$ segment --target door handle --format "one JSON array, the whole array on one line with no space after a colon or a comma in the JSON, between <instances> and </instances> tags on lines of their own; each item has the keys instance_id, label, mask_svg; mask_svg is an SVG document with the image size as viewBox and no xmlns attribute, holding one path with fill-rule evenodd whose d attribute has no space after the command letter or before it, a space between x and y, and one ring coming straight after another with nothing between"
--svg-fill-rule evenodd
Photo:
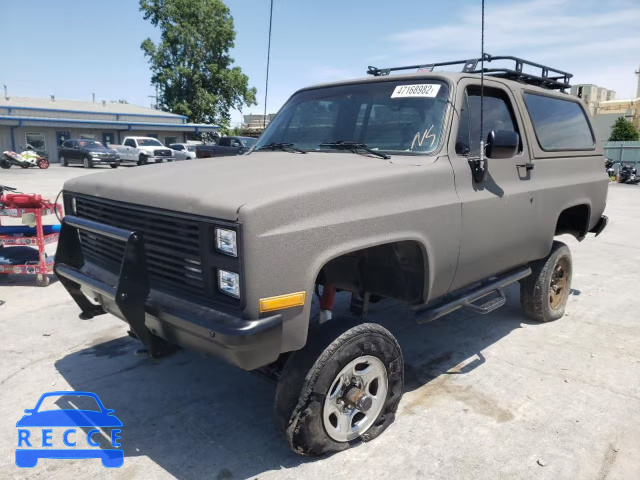
<instances>
[{"instance_id":1,"label":"door handle","mask_svg":"<svg viewBox=\"0 0 640 480\"><path fill-rule=\"evenodd\" d=\"M535 166L535 164L530 162L523 164L517 164L516 166L519 168L526 168L527 171L533 170Z\"/></svg>"}]
</instances>

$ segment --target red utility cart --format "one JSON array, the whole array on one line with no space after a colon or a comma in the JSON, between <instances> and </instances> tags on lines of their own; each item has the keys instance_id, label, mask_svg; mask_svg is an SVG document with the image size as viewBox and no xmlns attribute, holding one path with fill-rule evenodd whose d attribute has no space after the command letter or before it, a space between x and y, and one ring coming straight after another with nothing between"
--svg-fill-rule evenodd
<instances>
[{"instance_id":1,"label":"red utility cart","mask_svg":"<svg viewBox=\"0 0 640 480\"><path fill-rule=\"evenodd\" d=\"M31 225L35 224L35 235L18 235L8 232L16 229L9 226L2 226L0 218L0 256L17 258L17 264L5 261L0 264L0 274L36 275L36 281L39 286L49 286L49 275L53 273L54 256L47 256L45 252L45 246L58 241L59 232L45 233L45 227L43 223L43 217L55 214L62 215L62 206L43 199L39 195L6 193L0 200L0 217L5 217L22 218L24 224ZM13 251L16 255L11 255Z\"/></svg>"}]
</instances>

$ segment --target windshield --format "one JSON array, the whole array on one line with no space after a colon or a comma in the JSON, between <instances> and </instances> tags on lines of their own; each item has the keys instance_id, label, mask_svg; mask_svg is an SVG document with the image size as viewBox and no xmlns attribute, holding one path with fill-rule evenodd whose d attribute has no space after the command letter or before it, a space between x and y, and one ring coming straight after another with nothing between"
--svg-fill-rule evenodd
<instances>
[{"instance_id":1,"label":"windshield","mask_svg":"<svg viewBox=\"0 0 640 480\"><path fill-rule=\"evenodd\" d=\"M295 95L288 101L257 142L256 148L273 143L291 143L297 148L312 150L326 149L319 144L339 141L366 144L369 148L398 154L429 153L436 149L439 143L449 91L446 82L433 79L413 79L400 81L384 81L332 87L303 91Z\"/></svg>"},{"instance_id":2,"label":"windshield","mask_svg":"<svg viewBox=\"0 0 640 480\"><path fill-rule=\"evenodd\" d=\"M106 148L99 142L90 140L81 140L80 142L79 140L79 145L81 148L90 149L102 149Z\"/></svg>"},{"instance_id":3,"label":"windshield","mask_svg":"<svg viewBox=\"0 0 640 480\"><path fill-rule=\"evenodd\" d=\"M138 139L138 146L163 146L158 140L152 139Z\"/></svg>"},{"instance_id":4,"label":"windshield","mask_svg":"<svg viewBox=\"0 0 640 480\"><path fill-rule=\"evenodd\" d=\"M257 138L247 137L243 137L240 139L244 147L250 148L253 147L256 143L257 142Z\"/></svg>"}]
</instances>

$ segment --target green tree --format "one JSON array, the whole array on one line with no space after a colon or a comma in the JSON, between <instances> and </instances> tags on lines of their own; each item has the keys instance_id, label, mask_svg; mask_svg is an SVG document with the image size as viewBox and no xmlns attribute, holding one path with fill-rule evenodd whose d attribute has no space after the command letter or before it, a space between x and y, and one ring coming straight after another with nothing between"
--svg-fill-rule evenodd
<instances>
[{"instance_id":1,"label":"green tree","mask_svg":"<svg viewBox=\"0 0 640 480\"><path fill-rule=\"evenodd\" d=\"M205 123L217 123L224 127L229 126L231 108L239 109L244 105L256 105L256 89L248 87L249 80L239 67L233 65L234 60L229 56L229 50L234 46L235 34L233 20L228 8L221 0L140 0L140 9L144 14L144 18L160 29L161 37L157 44L147 37L140 46L149 60L152 73L151 83L159 89L157 101L160 109L187 116L190 122Z\"/></svg>"},{"instance_id":2,"label":"green tree","mask_svg":"<svg viewBox=\"0 0 640 480\"><path fill-rule=\"evenodd\" d=\"M632 122L628 121L624 117L619 117L613 125L609 141L636 141L640 140L640 133L634 126Z\"/></svg>"}]
</instances>

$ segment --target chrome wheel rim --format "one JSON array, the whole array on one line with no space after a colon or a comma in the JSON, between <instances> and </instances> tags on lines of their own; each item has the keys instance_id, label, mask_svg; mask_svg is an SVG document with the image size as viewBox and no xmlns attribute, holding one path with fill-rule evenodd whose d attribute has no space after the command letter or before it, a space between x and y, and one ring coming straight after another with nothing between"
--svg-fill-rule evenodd
<instances>
[{"instance_id":1,"label":"chrome wheel rim","mask_svg":"<svg viewBox=\"0 0 640 480\"><path fill-rule=\"evenodd\" d=\"M345 442L355 439L367 431L376 421L384 406L388 390L388 380L386 368L380 359L374 356L366 355L357 358L348 363L338 374L334 379L325 400L323 408L323 424L328 435L334 440L340 442Z\"/></svg>"},{"instance_id":2,"label":"chrome wheel rim","mask_svg":"<svg viewBox=\"0 0 640 480\"><path fill-rule=\"evenodd\" d=\"M83 165L86 169L87 168L89 167L89 162L87 158L86 157L83 161Z\"/></svg>"}]
</instances>

